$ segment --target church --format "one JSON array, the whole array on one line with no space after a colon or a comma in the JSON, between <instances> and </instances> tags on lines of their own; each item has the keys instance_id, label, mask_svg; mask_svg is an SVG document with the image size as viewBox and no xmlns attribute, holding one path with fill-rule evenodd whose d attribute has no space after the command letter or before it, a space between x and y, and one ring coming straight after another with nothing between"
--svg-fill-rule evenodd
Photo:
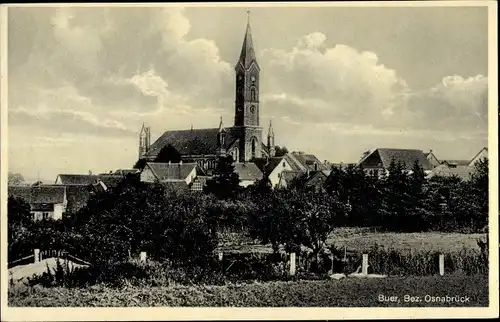
<instances>
[{"instance_id":1,"label":"church","mask_svg":"<svg viewBox=\"0 0 500 322\"><path fill-rule=\"evenodd\" d=\"M235 66L235 79L236 87L234 113L234 123L232 127L225 127L221 116L219 127L200 129L193 129L166 131L151 145L150 128L143 125L140 134L139 159L153 160L163 147L170 145L180 153L184 162L196 162L201 169L208 170L215 168L218 156L231 155L234 161L240 163L246 163L258 158L273 157L275 153L274 134L271 122L268 130L266 143L262 142L263 129L260 122L259 86L260 80L260 68L256 58L251 32L250 20L248 20L245 34L239 59Z\"/></svg>"}]
</instances>

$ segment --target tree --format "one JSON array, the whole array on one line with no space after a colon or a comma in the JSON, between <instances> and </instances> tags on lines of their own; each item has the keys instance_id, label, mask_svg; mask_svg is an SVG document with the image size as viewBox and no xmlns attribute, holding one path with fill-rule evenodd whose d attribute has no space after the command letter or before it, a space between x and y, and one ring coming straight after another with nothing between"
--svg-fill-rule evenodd
<instances>
[{"instance_id":1,"label":"tree","mask_svg":"<svg viewBox=\"0 0 500 322\"><path fill-rule=\"evenodd\" d=\"M145 166L148 161L147 159L143 158L142 158L138 160L133 167L135 169L141 170L144 169Z\"/></svg>"},{"instance_id":2,"label":"tree","mask_svg":"<svg viewBox=\"0 0 500 322\"><path fill-rule=\"evenodd\" d=\"M25 181L23 176L19 173L8 172L8 185L21 185Z\"/></svg>"},{"instance_id":3,"label":"tree","mask_svg":"<svg viewBox=\"0 0 500 322\"><path fill-rule=\"evenodd\" d=\"M181 160L181 155L172 145L168 144L161 149L154 161L155 162L162 163L166 163L170 162L175 163L179 163Z\"/></svg>"},{"instance_id":4,"label":"tree","mask_svg":"<svg viewBox=\"0 0 500 322\"><path fill-rule=\"evenodd\" d=\"M233 160L231 156L220 156L217 165L213 172L212 178L206 182L206 186L204 188L204 192L214 194L217 198L221 199L225 199L235 197L240 190L240 186L239 185L240 181L239 176L234 170Z\"/></svg>"},{"instance_id":5,"label":"tree","mask_svg":"<svg viewBox=\"0 0 500 322\"><path fill-rule=\"evenodd\" d=\"M288 150L287 147L283 146L284 147L276 146L275 147L275 156L278 157L283 156L288 153L290 152Z\"/></svg>"}]
</instances>

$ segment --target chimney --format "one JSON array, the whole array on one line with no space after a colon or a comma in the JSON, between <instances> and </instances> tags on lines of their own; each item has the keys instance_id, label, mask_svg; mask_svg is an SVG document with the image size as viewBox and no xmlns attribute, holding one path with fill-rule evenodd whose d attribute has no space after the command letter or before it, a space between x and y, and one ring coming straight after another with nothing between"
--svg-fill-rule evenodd
<instances>
[{"instance_id":1,"label":"chimney","mask_svg":"<svg viewBox=\"0 0 500 322\"><path fill-rule=\"evenodd\" d=\"M182 165L183 163L181 159L179 162L179 165Z\"/></svg>"},{"instance_id":2,"label":"chimney","mask_svg":"<svg viewBox=\"0 0 500 322\"><path fill-rule=\"evenodd\" d=\"M169 167L171 165L171 161L169 159L168 163Z\"/></svg>"}]
</instances>

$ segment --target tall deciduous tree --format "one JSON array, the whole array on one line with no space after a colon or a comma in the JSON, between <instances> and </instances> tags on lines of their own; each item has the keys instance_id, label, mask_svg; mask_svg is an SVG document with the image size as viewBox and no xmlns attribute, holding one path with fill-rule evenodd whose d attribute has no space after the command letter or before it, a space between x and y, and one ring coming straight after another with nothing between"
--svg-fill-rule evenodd
<instances>
[{"instance_id":1,"label":"tall deciduous tree","mask_svg":"<svg viewBox=\"0 0 500 322\"><path fill-rule=\"evenodd\" d=\"M25 181L23 176L19 173L8 172L8 185L19 185L23 183Z\"/></svg>"}]
</instances>

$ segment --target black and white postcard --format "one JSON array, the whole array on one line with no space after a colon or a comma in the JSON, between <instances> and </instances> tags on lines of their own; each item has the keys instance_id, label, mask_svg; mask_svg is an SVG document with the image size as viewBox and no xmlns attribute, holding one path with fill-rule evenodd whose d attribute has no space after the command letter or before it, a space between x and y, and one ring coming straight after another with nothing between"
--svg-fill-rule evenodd
<instances>
[{"instance_id":1,"label":"black and white postcard","mask_svg":"<svg viewBox=\"0 0 500 322\"><path fill-rule=\"evenodd\" d=\"M1 6L1 115L2 321L130 320L283 319L498 317L498 175L497 4L493 1L358 2L86 4L9 4Z\"/></svg>"}]
</instances>

